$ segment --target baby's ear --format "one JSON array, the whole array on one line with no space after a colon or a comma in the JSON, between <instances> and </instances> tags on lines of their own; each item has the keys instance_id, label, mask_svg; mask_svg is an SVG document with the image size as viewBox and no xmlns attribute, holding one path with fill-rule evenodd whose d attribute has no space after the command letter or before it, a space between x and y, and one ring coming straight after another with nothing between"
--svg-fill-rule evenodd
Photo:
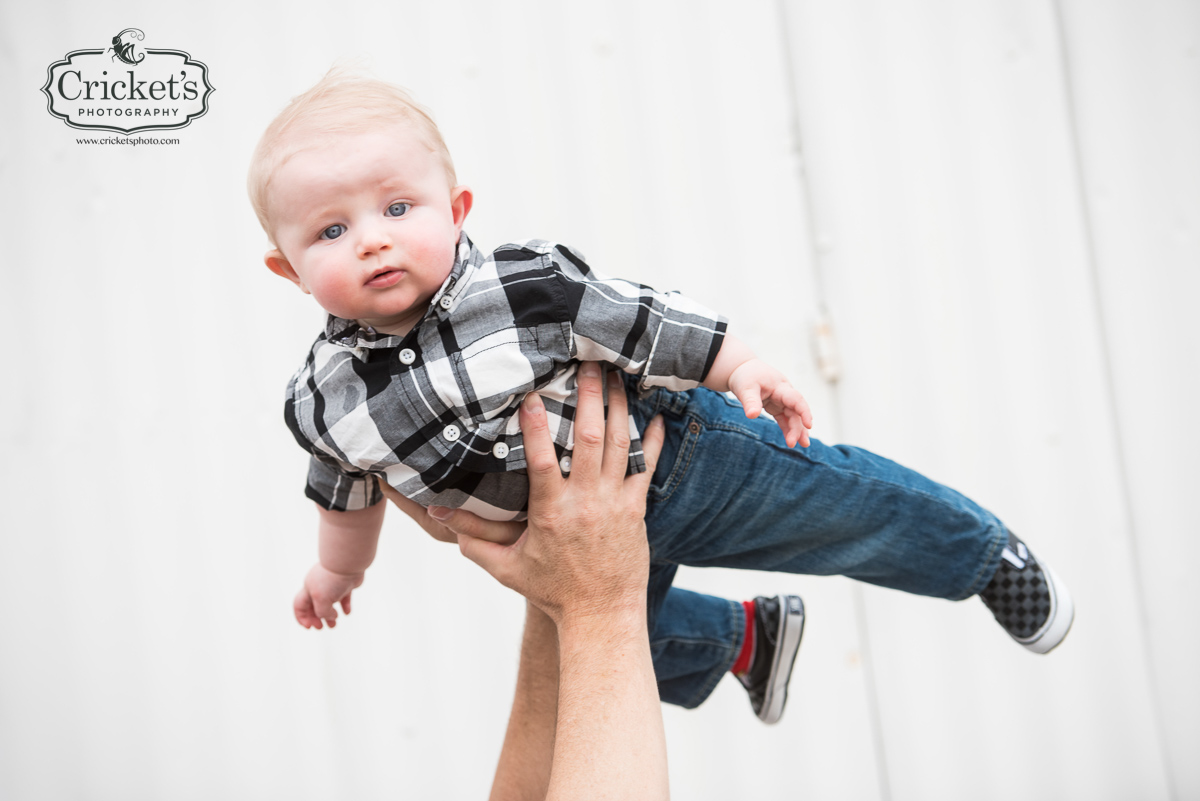
<instances>
[{"instance_id":1,"label":"baby's ear","mask_svg":"<svg viewBox=\"0 0 1200 801\"><path fill-rule=\"evenodd\" d=\"M266 266L274 273L293 282L306 294L311 294L298 274L279 249L272 249L265 254L264 259Z\"/></svg>"},{"instance_id":2,"label":"baby's ear","mask_svg":"<svg viewBox=\"0 0 1200 801\"><path fill-rule=\"evenodd\" d=\"M473 205L473 194L468 186L462 185L454 187L451 191L451 204L453 220L457 229L461 231L466 218Z\"/></svg>"}]
</instances>

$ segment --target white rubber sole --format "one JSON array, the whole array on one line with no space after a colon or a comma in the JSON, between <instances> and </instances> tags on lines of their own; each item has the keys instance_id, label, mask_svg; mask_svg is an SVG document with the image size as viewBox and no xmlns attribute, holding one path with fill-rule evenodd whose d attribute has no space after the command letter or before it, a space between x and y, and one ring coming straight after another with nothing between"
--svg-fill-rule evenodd
<instances>
[{"instance_id":1,"label":"white rubber sole","mask_svg":"<svg viewBox=\"0 0 1200 801\"><path fill-rule=\"evenodd\" d=\"M758 717L766 724L776 724L781 717L787 700L788 686L803 632L805 616L803 603L799 596L790 596L782 595L778 597L781 611L777 633L777 645L771 670L771 678L764 692L763 703Z\"/></svg>"}]
</instances>

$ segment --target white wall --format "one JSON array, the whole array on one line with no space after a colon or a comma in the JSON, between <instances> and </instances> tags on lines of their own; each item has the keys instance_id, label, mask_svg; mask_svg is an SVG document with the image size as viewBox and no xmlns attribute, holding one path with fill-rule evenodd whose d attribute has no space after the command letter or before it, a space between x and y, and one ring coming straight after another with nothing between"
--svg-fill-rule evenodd
<instances>
[{"instance_id":1,"label":"white wall","mask_svg":"<svg viewBox=\"0 0 1200 801\"><path fill-rule=\"evenodd\" d=\"M531 235L573 243L603 270L690 293L730 314L737 331L792 375L815 406L820 438L858 443L920 469L992 507L1069 581L1078 603L1077 626L1060 652L1038 659L1008 641L976 600L954 605L829 579L684 569L679 584L737 598L789 590L804 594L810 617L784 722L762 728L732 680L697 712L665 709L676 798L1047 799L1200 799L1199 633L1191 614L1190 573L1200 557L1190 505L1197 484L1200 258L1200 5L1194 0L977 0L550 3L395 2L213 4L202 9L148 3L0 5L0 216L9 235L0 267L0 311L11 333L0 401L0 467L9 500L0 516L0 587L9 612L0 650L0 797L7 799L485 798L514 680L522 601L394 514L352 616L332 632L305 632L290 619L290 600L314 554L314 514L301 494L305 459L280 421L281 389L321 322L318 309L260 265L266 245L243 194L245 166L259 132L290 97L312 84L337 57L363 57L375 75L404 84L433 109L477 204L467 229L483 247ZM163 147L90 146L45 110L45 68L70 50L99 47L130 24L146 30L148 46L184 49L211 68L211 111ZM836 334L838 381L828 381L814 360L811 330L824 311Z\"/></svg>"}]
</instances>

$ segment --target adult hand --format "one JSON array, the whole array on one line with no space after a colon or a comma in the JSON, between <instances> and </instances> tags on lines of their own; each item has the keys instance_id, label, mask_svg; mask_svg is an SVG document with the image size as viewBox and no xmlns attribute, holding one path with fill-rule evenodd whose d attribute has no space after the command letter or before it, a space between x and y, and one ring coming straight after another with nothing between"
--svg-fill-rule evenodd
<instances>
[{"instance_id":1,"label":"adult hand","mask_svg":"<svg viewBox=\"0 0 1200 801\"><path fill-rule=\"evenodd\" d=\"M413 520L434 539L443 542L458 543L457 532L448 524L453 516L457 517L453 525L468 528L476 537L503 544L511 544L517 540L526 527L524 522L487 521L466 512L459 513L444 507L424 507L404 496L385 482L379 481L380 489L390 501Z\"/></svg>"},{"instance_id":2,"label":"adult hand","mask_svg":"<svg viewBox=\"0 0 1200 801\"><path fill-rule=\"evenodd\" d=\"M618 376L610 376L608 421L605 425L599 366L585 363L580 369L572 471L567 479L561 476L542 403L531 395L520 410L530 481L529 526L514 544L496 544L506 529L459 510L441 521L457 534L461 551L504 584L528 597L529 605L516 694L491 798L543 798L554 801L600 796L641 801L669 798L664 730L648 639L645 604L649 559L644 520L646 495L665 433L657 417L642 435L647 472L625 477L630 440L625 393ZM547 671L557 653L558 671Z\"/></svg>"},{"instance_id":3,"label":"adult hand","mask_svg":"<svg viewBox=\"0 0 1200 801\"><path fill-rule=\"evenodd\" d=\"M645 499L665 434L658 417L647 428L642 439L647 471L626 477L630 437L625 393L618 374L609 375L608 419L605 423L599 365L586 362L579 370L579 401L575 423L575 445L569 479L562 476L541 399L531 392L521 407L520 417L530 481L529 518L525 532L511 546L494 543L496 528L459 511L444 522L457 532L461 552L504 584L525 596L561 626L566 621L599 614L611 615L616 607L635 609L643 616L649 565L649 550L644 527Z\"/></svg>"}]
</instances>

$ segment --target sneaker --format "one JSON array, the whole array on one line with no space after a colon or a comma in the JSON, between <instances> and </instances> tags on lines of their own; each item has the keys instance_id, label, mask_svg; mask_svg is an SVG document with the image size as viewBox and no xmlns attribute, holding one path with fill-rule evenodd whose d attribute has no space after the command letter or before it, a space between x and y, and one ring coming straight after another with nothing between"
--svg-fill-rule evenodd
<instances>
[{"instance_id":1,"label":"sneaker","mask_svg":"<svg viewBox=\"0 0 1200 801\"><path fill-rule=\"evenodd\" d=\"M990 583L979 595L995 618L1013 639L1031 651L1041 654L1047 653L1061 643L1071 628L1074 616L1073 602L1066 587L1047 565L1038 561L1023 542L1010 532L1008 542L1003 551L1000 566Z\"/></svg>"},{"instance_id":2,"label":"sneaker","mask_svg":"<svg viewBox=\"0 0 1200 801\"><path fill-rule=\"evenodd\" d=\"M755 600L755 630L754 651L749 669L736 677L747 690L754 712L764 723L775 724L781 717L786 703L788 685L804 628L804 607L801 598L795 595L780 595L773 598L759 596Z\"/></svg>"}]
</instances>

